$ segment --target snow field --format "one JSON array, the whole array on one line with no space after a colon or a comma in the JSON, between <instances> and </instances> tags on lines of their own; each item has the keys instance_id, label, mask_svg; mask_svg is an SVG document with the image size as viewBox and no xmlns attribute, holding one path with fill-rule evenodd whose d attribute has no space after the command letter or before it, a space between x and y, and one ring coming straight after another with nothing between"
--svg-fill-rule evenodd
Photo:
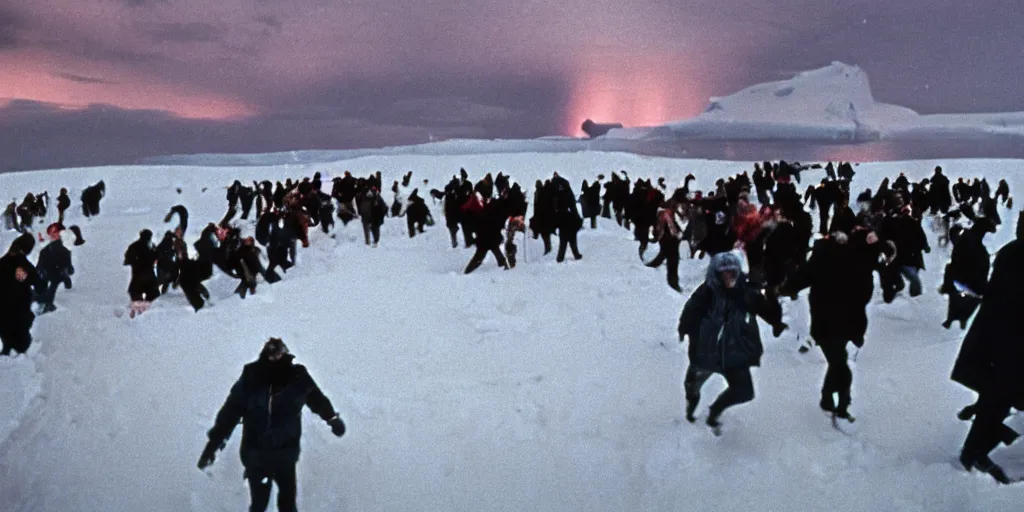
<instances>
[{"instance_id":1,"label":"snow field","mask_svg":"<svg viewBox=\"0 0 1024 512\"><path fill-rule=\"evenodd\" d=\"M490 258L472 276L461 275L471 251L450 248L440 208L427 199L438 224L410 240L403 219L386 220L379 248L364 247L359 222L336 226L334 238L312 229L310 249L299 249L299 263L274 286L262 285L245 301L230 295L236 281L220 274L208 283L213 305L195 314L174 290L134 321L111 314L127 304L128 268L121 266L123 251L143 227L162 235L164 213L178 202L190 208L189 243L208 221L219 220L225 209L224 190L234 180L301 178L321 170L325 182L349 169L358 177L380 169L386 186L410 169L423 197L465 166L473 180L503 169L522 185L532 202L533 181L557 171L574 184L623 168L634 178L664 176L671 187L692 171L699 189L753 165L583 152L418 156L371 156L333 163L235 167L116 167L0 174L0 188L13 197L68 186L74 203L67 224L80 224L88 244L74 248L74 289L57 291L58 311L37 318L28 355L0 360L0 502L8 511L240 510L249 502L237 454L240 428L207 474L194 468L215 414L244 364L254 359L267 336L281 336L340 411L350 430L337 440L315 415L307 415L299 470L299 507L309 511L517 510L710 510L981 511L1018 510L1024 490L997 487L988 476L966 475L954 462L967 427L954 415L973 395L947 379L962 333L941 328L946 302L936 292L948 251L932 241L921 297L882 304L879 291L869 309L868 339L855 364L852 436L836 432L816 405L825 365L820 352L796 353L809 328L805 292L796 303L783 302L791 329L777 339L762 325L766 356L754 374L757 399L726 412L723 437L681 420L685 346L673 352L678 314L687 295L703 280L705 261L684 260L679 269L684 296L666 287L663 270L643 268L630 233L606 218L579 235L584 260L556 264L538 240L520 241L520 266L506 273ZM966 160L860 164L853 186L858 192L902 171L917 180L941 164L949 176L1008 178L1013 193L1024 188L1019 161ZM103 178L108 188L99 218L81 219L78 197L82 187ZM1017 446L993 455L1013 475L1024 474L1024 454ZM986 240L993 251L1011 238L1017 213L1002 209L1004 225ZM717 376L704 388L700 417L724 384ZM803 184L816 182L824 171L807 171ZM14 236L3 232L0 241L5 249Z\"/></svg>"}]
</instances>

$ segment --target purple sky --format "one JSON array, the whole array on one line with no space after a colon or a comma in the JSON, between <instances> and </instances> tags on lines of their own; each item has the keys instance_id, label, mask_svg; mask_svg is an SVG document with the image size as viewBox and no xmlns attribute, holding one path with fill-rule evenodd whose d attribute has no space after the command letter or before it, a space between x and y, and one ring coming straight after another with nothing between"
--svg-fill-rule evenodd
<instances>
[{"instance_id":1,"label":"purple sky","mask_svg":"<svg viewBox=\"0 0 1024 512\"><path fill-rule=\"evenodd\" d=\"M514 138L575 133L584 117L633 125L658 123L699 114L711 95L724 95L753 83L779 79L838 60L863 67L871 78L876 99L925 112L1024 111L1024 29L1024 10L1018 0L650 0L477 1L431 0L0 0L0 170L128 162L155 154L207 152L260 152L291 149L366 147L423 142L433 138L469 137Z\"/></svg>"}]
</instances>

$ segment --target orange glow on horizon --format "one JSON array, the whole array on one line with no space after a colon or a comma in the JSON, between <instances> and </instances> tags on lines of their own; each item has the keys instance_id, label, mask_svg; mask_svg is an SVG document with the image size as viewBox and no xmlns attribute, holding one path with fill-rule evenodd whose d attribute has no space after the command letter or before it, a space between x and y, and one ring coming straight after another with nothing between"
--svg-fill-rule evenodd
<instances>
[{"instance_id":1,"label":"orange glow on horizon","mask_svg":"<svg viewBox=\"0 0 1024 512\"><path fill-rule=\"evenodd\" d=\"M239 101L208 94L185 91L171 85L147 83L134 77L120 77L100 83L82 83L58 76L62 68L43 59L33 59L31 55L21 54L0 58L0 103L6 105L12 100L28 100L48 103L71 109L83 109L95 104L106 104L125 109L154 110L165 111L182 118L199 119L226 119L250 116L256 113L255 109Z\"/></svg>"},{"instance_id":2,"label":"orange glow on horizon","mask_svg":"<svg viewBox=\"0 0 1024 512\"><path fill-rule=\"evenodd\" d=\"M591 65L577 73L573 86L564 124L565 133L574 136L585 136L581 129L583 120L590 119L597 123L620 123L627 127L653 126L693 116L702 111L707 101L693 85L683 81L692 74L672 71L672 67L654 59L646 62L632 62L625 66L617 66L611 63L604 65Z\"/></svg>"}]
</instances>

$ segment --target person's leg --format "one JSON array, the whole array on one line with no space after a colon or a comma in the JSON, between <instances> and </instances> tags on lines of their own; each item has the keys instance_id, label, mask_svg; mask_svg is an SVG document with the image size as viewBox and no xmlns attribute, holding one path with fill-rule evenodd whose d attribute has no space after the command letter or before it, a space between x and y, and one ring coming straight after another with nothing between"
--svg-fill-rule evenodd
<instances>
[{"instance_id":1,"label":"person's leg","mask_svg":"<svg viewBox=\"0 0 1024 512\"><path fill-rule=\"evenodd\" d=\"M487 252L487 248L482 246L478 244L474 253L472 257L464 271L464 274L468 274L472 272L479 267L482 263L485 257Z\"/></svg>"},{"instance_id":2,"label":"person's leg","mask_svg":"<svg viewBox=\"0 0 1024 512\"><path fill-rule=\"evenodd\" d=\"M684 381L684 389L686 401L686 417L691 423L695 421L693 414L700 400L700 390L712 373L698 368L691 363L687 369Z\"/></svg>"},{"instance_id":3,"label":"person's leg","mask_svg":"<svg viewBox=\"0 0 1024 512\"><path fill-rule=\"evenodd\" d=\"M909 283L910 288L909 292L911 297L915 297L921 295L922 291L922 284L919 275L919 269L911 266L903 266L900 270L901 275L905 277Z\"/></svg>"},{"instance_id":4,"label":"person's leg","mask_svg":"<svg viewBox=\"0 0 1024 512\"><path fill-rule=\"evenodd\" d=\"M279 512L297 512L296 500L297 492L296 469L293 464L287 468L283 468L275 472L274 479L278 487L277 506Z\"/></svg>"},{"instance_id":5,"label":"person's leg","mask_svg":"<svg viewBox=\"0 0 1024 512\"><path fill-rule=\"evenodd\" d=\"M822 389L821 407L826 411L835 412L837 416L844 417L848 415L848 409L851 400L852 372L849 367L845 341L831 340L816 340L824 355L828 365ZM838 402L833 402L833 394L838 394Z\"/></svg>"},{"instance_id":6,"label":"person's leg","mask_svg":"<svg viewBox=\"0 0 1024 512\"><path fill-rule=\"evenodd\" d=\"M1010 404L1000 396L981 392L975 410L975 416L972 426L965 439L960 458L962 464L969 470L975 467L988 473L1001 483L1008 483L1008 479L1002 469L991 460L988 454L1001 442L1006 438L1006 428L1003 422L1010 411Z\"/></svg>"},{"instance_id":7,"label":"person's leg","mask_svg":"<svg viewBox=\"0 0 1024 512\"><path fill-rule=\"evenodd\" d=\"M493 254L497 261L499 266L508 269L508 263L505 257L502 253L498 245L496 244L490 248L490 252Z\"/></svg>"},{"instance_id":8,"label":"person's leg","mask_svg":"<svg viewBox=\"0 0 1024 512\"><path fill-rule=\"evenodd\" d=\"M258 474L252 474L247 471L246 474L250 489L250 512L265 512L269 503L272 482L269 476Z\"/></svg>"},{"instance_id":9,"label":"person's leg","mask_svg":"<svg viewBox=\"0 0 1024 512\"><path fill-rule=\"evenodd\" d=\"M556 262L563 262L565 257L566 250L567 250L569 241L566 235L559 235L559 247L557 253Z\"/></svg>"},{"instance_id":10,"label":"person's leg","mask_svg":"<svg viewBox=\"0 0 1024 512\"><path fill-rule=\"evenodd\" d=\"M709 412L708 424L711 424L729 407L751 401L754 397L754 390L750 368L746 367L727 371L723 374L727 382L728 386L719 396L711 406Z\"/></svg>"},{"instance_id":11,"label":"person's leg","mask_svg":"<svg viewBox=\"0 0 1024 512\"><path fill-rule=\"evenodd\" d=\"M678 278L678 268L680 260L679 247L679 242L671 241L666 248L665 252L667 252L667 278L669 286L677 291L681 291Z\"/></svg>"}]
</instances>

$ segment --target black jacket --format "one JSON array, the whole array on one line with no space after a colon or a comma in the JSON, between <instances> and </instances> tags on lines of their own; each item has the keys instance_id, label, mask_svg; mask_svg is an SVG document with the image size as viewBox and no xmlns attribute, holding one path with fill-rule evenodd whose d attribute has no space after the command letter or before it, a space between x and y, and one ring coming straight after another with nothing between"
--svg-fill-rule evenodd
<instances>
[{"instance_id":1,"label":"black jacket","mask_svg":"<svg viewBox=\"0 0 1024 512\"><path fill-rule=\"evenodd\" d=\"M867 328L866 307L872 296L874 288L873 271L886 244L881 241L874 244L867 244L865 231L853 233L844 244L834 238L826 238L816 242L811 256L783 286L782 295L788 295L810 287L809 301L811 320L810 334L818 343L833 342L862 341Z\"/></svg>"},{"instance_id":2,"label":"black jacket","mask_svg":"<svg viewBox=\"0 0 1024 512\"><path fill-rule=\"evenodd\" d=\"M35 268L27 258L19 252L9 252L0 259L0 331L7 328L16 329L30 327L35 316L31 309L33 294L32 289L39 279ZM19 266L26 272L27 278L23 281L18 281L15 276L16 270Z\"/></svg>"},{"instance_id":3,"label":"black jacket","mask_svg":"<svg viewBox=\"0 0 1024 512\"><path fill-rule=\"evenodd\" d=\"M292 364L292 356L286 355L280 368L275 368L275 364L263 358L245 366L241 376L233 386L227 399L218 414L214 426L208 433L209 441L218 447L228 439L239 422L243 424L241 447L241 460L246 469L262 469L271 470L296 463L299 457L302 426L301 416L302 408L307 407L326 421L336 416L333 406L329 400L321 391L304 366Z\"/></svg>"},{"instance_id":4,"label":"black jacket","mask_svg":"<svg viewBox=\"0 0 1024 512\"><path fill-rule=\"evenodd\" d=\"M1024 381L1021 377L1024 372L1024 317L1021 313L1023 305L1021 290L1024 285L1024 240L1019 239L1009 243L998 252L993 265L993 269L978 312L964 339L952 372L951 379L981 393L992 393L1005 396L1014 401L1024 396Z\"/></svg>"},{"instance_id":5,"label":"black jacket","mask_svg":"<svg viewBox=\"0 0 1024 512\"><path fill-rule=\"evenodd\" d=\"M763 350L756 316L760 316L773 326L781 322L781 309L778 304L767 299L755 288L747 283L744 275L737 270L737 285L729 290L721 283L717 270L725 265L739 269L739 259L732 253L722 253L713 257L708 268L706 282L699 286L687 301L680 316L678 331L681 341L685 335L690 338L689 355L690 363L703 370L719 372L759 365Z\"/></svg>"},{"instance_id":6,"label":"black jacket","mask_svg":"<svg viewBox=\"0 0 1024 512\"><path fill-rule=\"evenodd\" d=\"M972 228L963 233L954 245L950 262L946 268L944 279L943 293L954 293L954 281L961 283L977 294L984 295L990 267L990 255L983 242L984 229Z\"/></svg>"},{"instance_id":7,"label":"black jacket","mask_svg":"<svg viewBox=\"0 0 1024 512\"><path fill-rule=\"evenodd\" d=\"M36 268L41 280L50 280L55 281L62 280L66 277L74 274L74 269L71 258L71 252L63 244L62 240L55 240L47 245L41 250Z\"/></svg>"}]
</instances>

